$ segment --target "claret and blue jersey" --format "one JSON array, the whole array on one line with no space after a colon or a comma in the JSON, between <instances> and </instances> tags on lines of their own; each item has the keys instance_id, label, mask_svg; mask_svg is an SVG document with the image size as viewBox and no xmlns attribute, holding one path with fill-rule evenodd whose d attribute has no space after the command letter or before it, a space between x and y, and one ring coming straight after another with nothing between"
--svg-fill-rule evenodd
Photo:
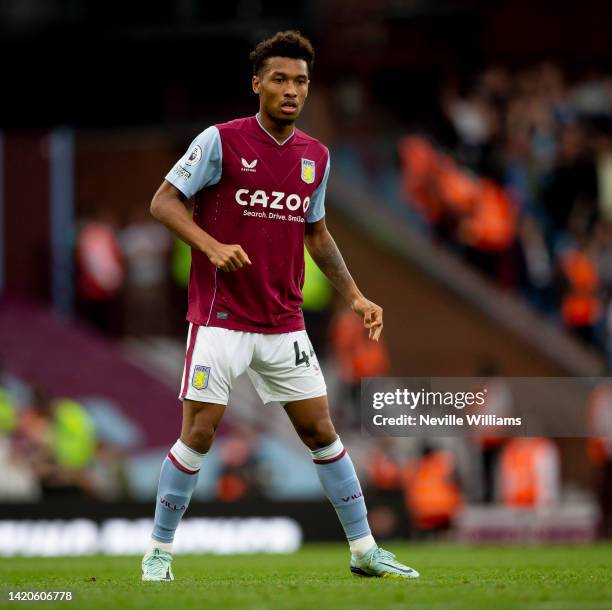
<instances>
[{"instance_id":1,"label":"claret and blue jersey","mask_svg":"<svg viewBox=\"0 0 612 610\"><path fill-rule=\"evenodd\" d=\"M304 230L306 222L315 222L323 218L325 193L330 166L328 148L298 129L281 144L261 125L257 115L209 127L196 137L185 154L165 177L188 198L194 197L194 221L220 243L241 245L253 263L229 274L217 269L202 252L193 249L187 320L198 325L215 326L241 331L267 333L286 333L304 328L301 290L304 279Z\"/></svg>"}]
</instances>

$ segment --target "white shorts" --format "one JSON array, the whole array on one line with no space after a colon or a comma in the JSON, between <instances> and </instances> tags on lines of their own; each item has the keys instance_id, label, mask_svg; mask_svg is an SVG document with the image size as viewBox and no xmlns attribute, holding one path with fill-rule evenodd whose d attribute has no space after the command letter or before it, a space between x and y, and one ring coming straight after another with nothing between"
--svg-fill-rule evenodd
<instances>
[{"instance_id":1,"label":"white shorts","mask_svg":"<svg viewBox=\"0 0 612 610\"><path fill-rule=\"evenodd\" d=\"M326 395L326 385L311 343L305 330L279 334L268 334L245 332L190 324L187 342L187 351L179 398L226 405L235 379L246 370L258 394L264 403L277 401L282 403Z\"/></svg>"}]
</instances>

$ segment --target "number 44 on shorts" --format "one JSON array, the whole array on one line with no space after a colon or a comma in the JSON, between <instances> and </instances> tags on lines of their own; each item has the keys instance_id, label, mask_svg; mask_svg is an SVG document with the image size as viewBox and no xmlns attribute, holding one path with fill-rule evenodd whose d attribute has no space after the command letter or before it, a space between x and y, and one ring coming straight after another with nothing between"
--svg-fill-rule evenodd
<instances>
[{"instance_id":1,"label":"number 44 on shorts","mask_svg":"<svg viewBox=\"0 0 612 610\"><path fill-rule=\"evenodd\" d=\"M308 368L310 365L310 357L306 352L302 350L301 353L297 340L293 343L295 354L295 366L299 366L300 364L305 363ZM314 356L314 352L310 346L310 356Z\"/></svg>"}]
</instances>

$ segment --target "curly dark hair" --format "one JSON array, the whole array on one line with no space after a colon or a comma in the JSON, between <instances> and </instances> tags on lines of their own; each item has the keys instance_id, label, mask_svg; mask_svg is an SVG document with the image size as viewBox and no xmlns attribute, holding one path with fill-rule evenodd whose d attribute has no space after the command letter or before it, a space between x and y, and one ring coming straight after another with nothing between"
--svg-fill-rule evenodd
<instances>
[{"instance_id":1,"label":"curly dark hair","mask_svg":"<svg viewBox=\"0 0 612 610\"><path fill-rule=\"evenodd\" d=\"M313 66L315 53L312 45L309 39L305 37L297 30L288 30L286 31L278 32L273 36L260 42L250 54L250 59L253 64L253 74L257 75L263 67L267 59L271 57L286 57L294 59L301 59L305 61L308 67L308 73L310 74Z\"/></svg>"}]
</instances>

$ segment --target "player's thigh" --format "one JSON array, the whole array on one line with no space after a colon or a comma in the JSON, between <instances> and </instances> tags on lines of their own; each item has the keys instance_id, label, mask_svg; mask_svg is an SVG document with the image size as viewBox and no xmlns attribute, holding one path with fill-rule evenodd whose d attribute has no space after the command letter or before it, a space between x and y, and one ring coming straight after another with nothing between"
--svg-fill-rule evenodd
<instances>
[{"instance_id":1,"label":"player's thigh","mask_svg":"<svg viewBox=\"0 0 612 610\"><path fill-rule=\"evenodd\" d=\"M305 330L275 335L258 335L252 361L247 371L257 391L264 403L277 402L284 404L294 401L323 396L326 394L326 385L315 353Z\"/></svg>"},{"instance_id":2,"label":"player's thigh","mask_svg":"<svg viewBox=\"0 0 612 610\"><path fill-rule=\"evenodd\" d=\"M229 397L234 381L246 368L251 359L252 343L248 333L239 332L221 328L199 326L191 324L188 338L186 358L181 385L180 399L197 402L227 405Z\"/></svg>"},{"instance_id":3,"label":"player's thigh","mask_svg":"<svg viewBox=\"0 0 612 610\"><path fill-rule=\"evenodd\" d=\"M289 402L285 404L284 408L296 431L304 443L312 450L327 446L336 440L337 435L330 417L328 401L326 395L322 396Z\"/></svg>"}]
</instances>

